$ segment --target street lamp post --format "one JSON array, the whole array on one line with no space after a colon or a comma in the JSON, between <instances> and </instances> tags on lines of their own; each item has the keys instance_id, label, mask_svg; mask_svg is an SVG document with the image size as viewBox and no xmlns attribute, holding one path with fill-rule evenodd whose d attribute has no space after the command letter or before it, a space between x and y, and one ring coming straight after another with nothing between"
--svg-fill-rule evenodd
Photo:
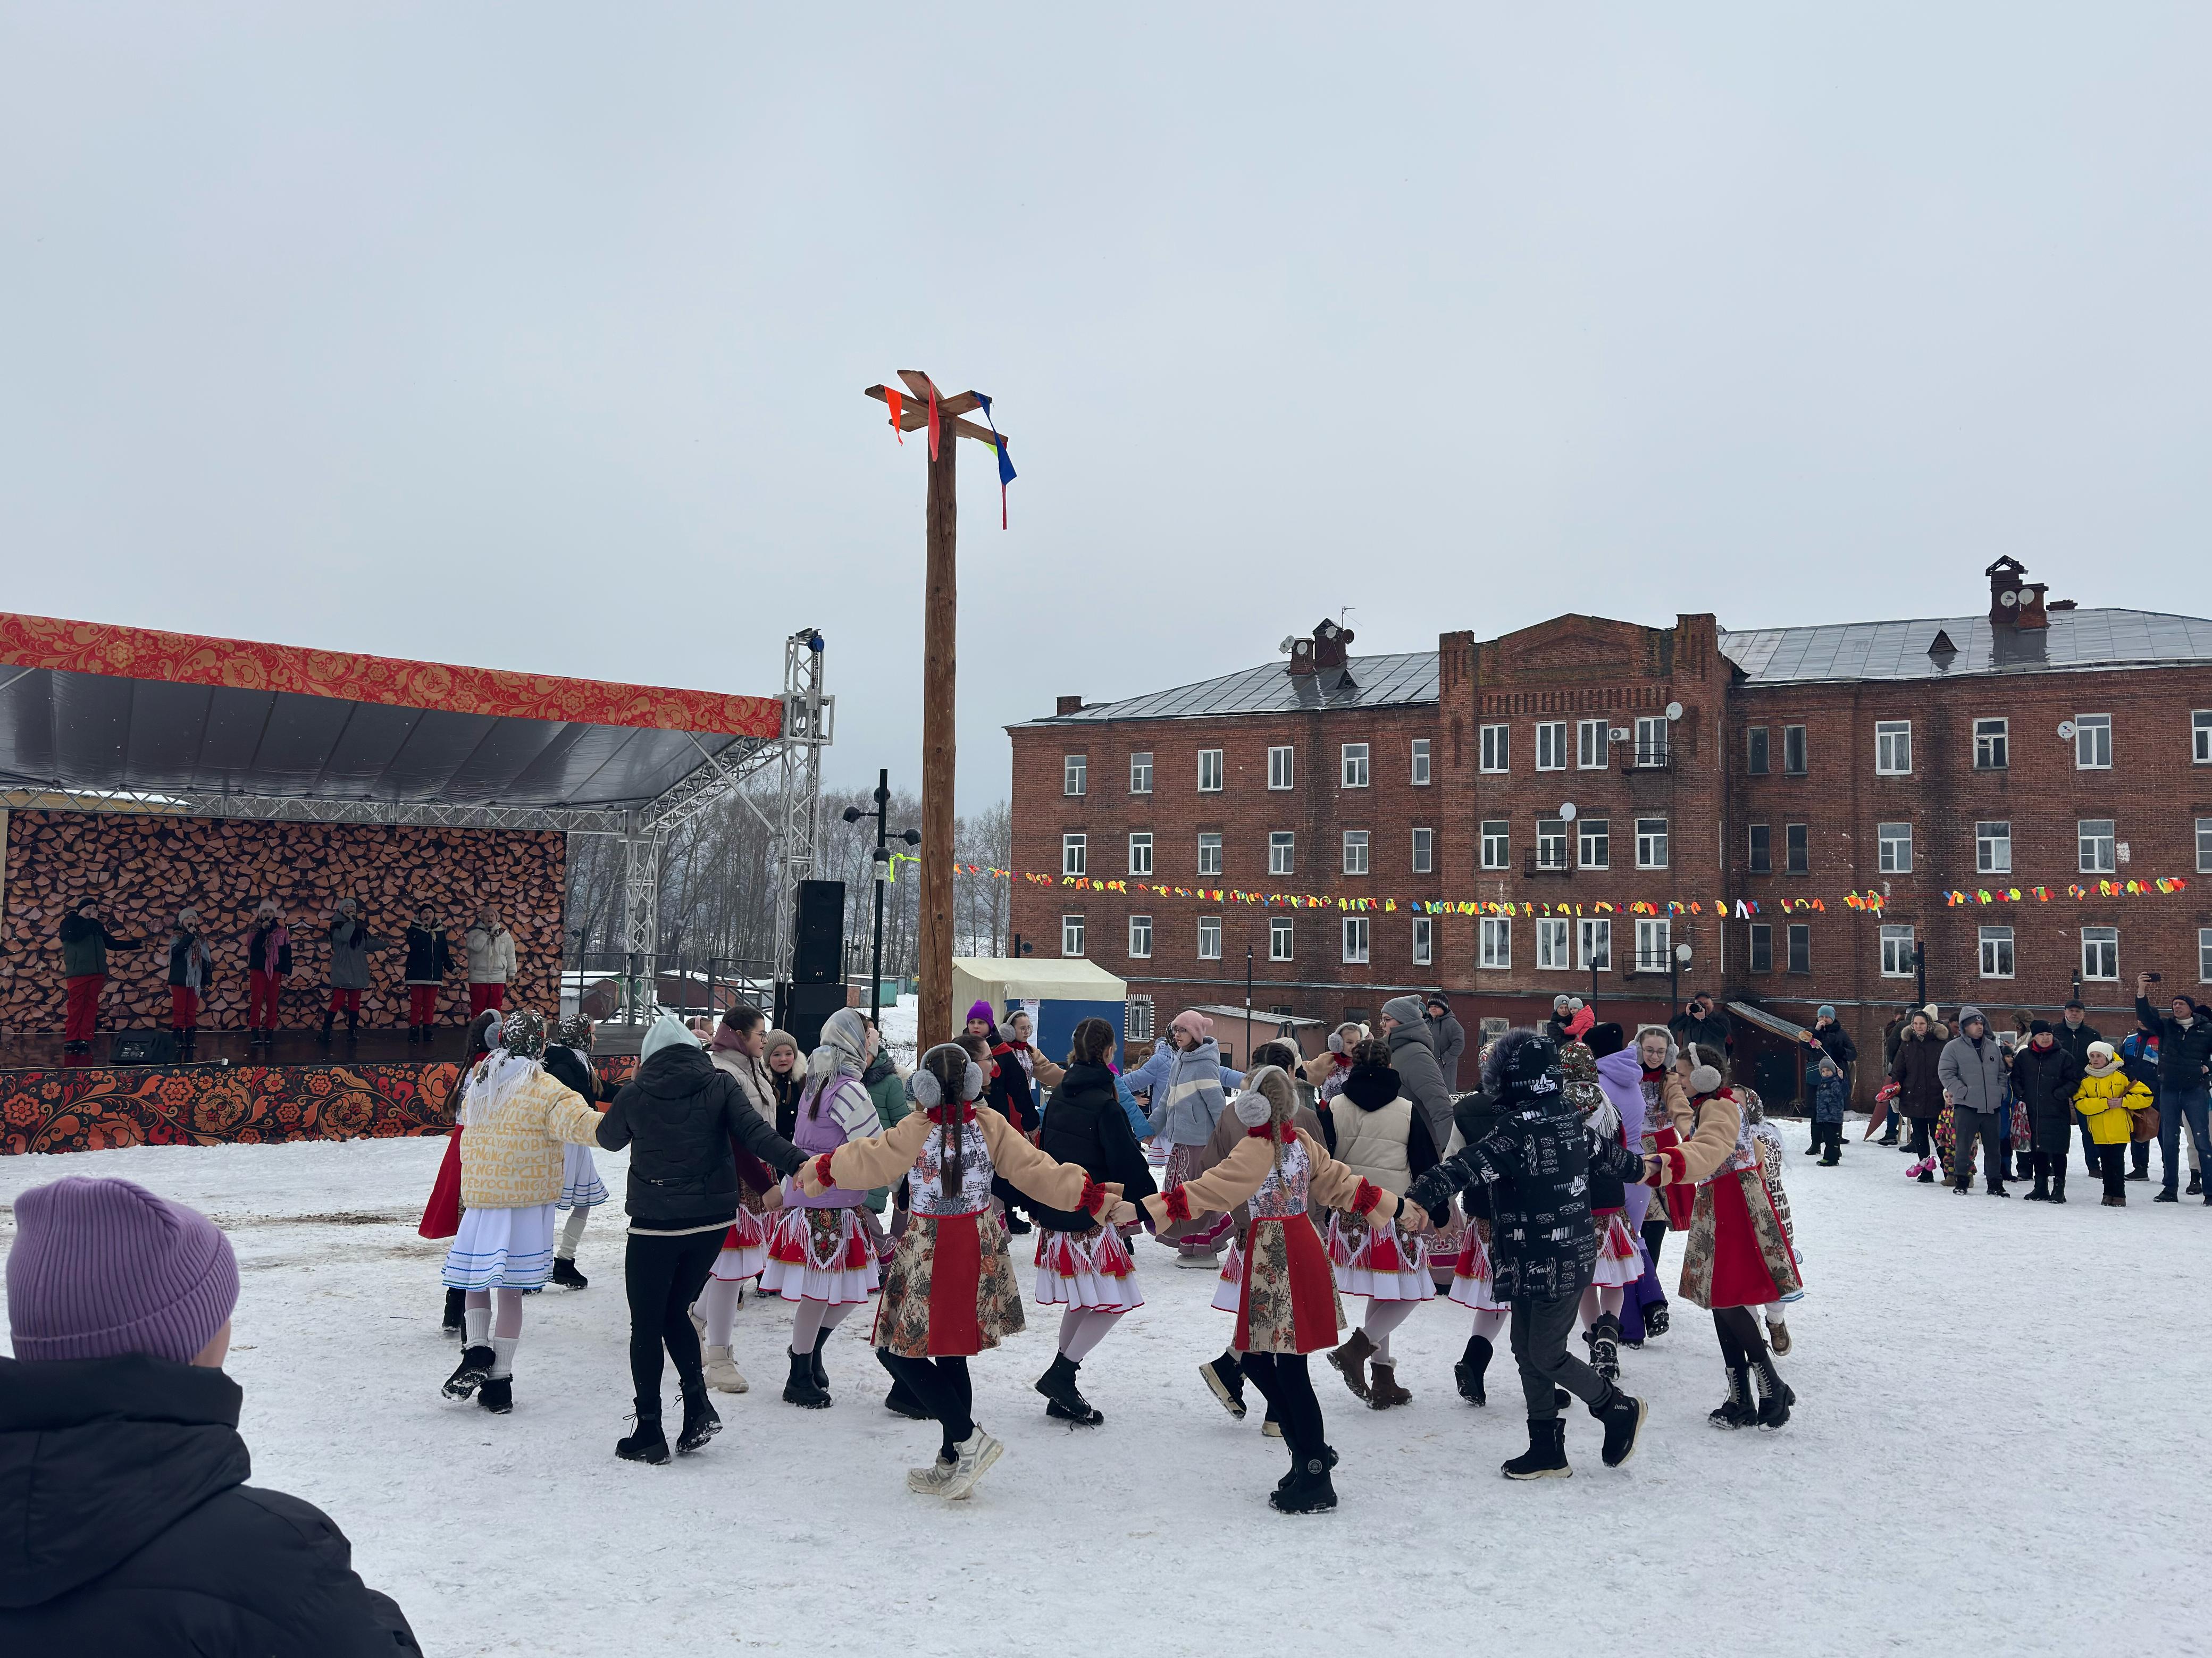
<instances>
[{"instance_id":1,"label":"street lamp post","mask_svg":"<svg viewBox=\"0 0 2212 1658\"><path fill-rule=\"evenodd\" d=\"M1244 1053L1245 1068L1249 1071L1251 1067L1252 1040L1252 1020L1255 953L1253 945L1248 940L1247 957L1247 981L1244 1002L1245 1017L1245 1040Z\"/></svg>"},{"instance_id":2,"label":"street lamp post","mask_svg":"<svg viewBox=\"0 0 2212 1658\"><path fill-rule=\"evenodd\" d=\"M870 1016L872 1024L879 1024L882 944L885 895L890 854L888 845L887 808L890 794L888 786L888 768L879 770L879 782L872 796L876 804L872 813L854 806L848 806L842 816L848 824L872 816L877 823L876 843L872 853L874 872L874 900ZM921 837L917 830L907 829L896 837L909 847L919 844Z\"/></svg>"}]
</instances>

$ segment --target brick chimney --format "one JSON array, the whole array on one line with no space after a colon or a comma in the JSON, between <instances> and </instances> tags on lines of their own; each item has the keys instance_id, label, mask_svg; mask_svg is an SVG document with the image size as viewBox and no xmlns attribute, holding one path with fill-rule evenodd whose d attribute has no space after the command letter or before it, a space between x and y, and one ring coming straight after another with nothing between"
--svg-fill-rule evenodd
<instances>
[{"instance_id":1,"label":"brick chimney","mask_svg":"<svg viewBox=\"0 0 2212 1658\"><path fill-rule=\"evenodd\" d=\"M2006 556L1991 563L1984 572L1991 581L1991 605L1990 619L1994 625L2031 629L2048 629L2049 624L2045 604L2046 584L2024 582L2026 567L2016 560Z\"/></svg>"},{"instance_id":2,"label":"brick chimney","mask_svg":"<svg viewBox=\"0 0 2212 1658\"><path fill-rule=\"evenodd\" d=\"M1079 695L1060 695L1056 701L1055 715L1067 715L1082 710L1084 705L1082 698Z\"/></svg>"},{"instance_id":3,"label":"brick chimney","mask_svg":"<svg viewBox=\"0 0 2212 1658\"><path fill-rule=\"evenodd\" d=\"M1346 665L1348 647L1355 635L1333 620L1324 619L1316 626L1309 638L1289 641L1290 658L1287 671L1294 676L1310 675L1332 669L1342 669Z\"/></svg>"}]
</instances>

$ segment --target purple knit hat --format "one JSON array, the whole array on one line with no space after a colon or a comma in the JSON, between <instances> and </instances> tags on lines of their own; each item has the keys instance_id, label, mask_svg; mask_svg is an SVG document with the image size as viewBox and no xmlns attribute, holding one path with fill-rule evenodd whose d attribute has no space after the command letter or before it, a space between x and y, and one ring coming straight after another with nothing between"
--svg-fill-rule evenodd
<instances>
[{"instance_id":1,"label":"purple knit hat","mask_svg":"<svg viewBox=\"0 0 2212 1658\"><path fill-rule=\"evenodd\" d=\"M189 1363L230 1318L239 1294L238 1270L229 1240L207 1217L125 1180L70 1176L19 1193L15 1210L17 1235L5 1266L8 1309L15 1357L25 1361L91 1359L143 1353Z\"/></svg>"},{"instance_id":2,"label":"purple knit hat","mask_svg":"<svg viewBox=\"0 0 2212 1658\"><path fill-rule=\"evenodd\" d=\"M980 999L972 1005L966 1016L968 1022L980 1019L996 1029L995 1012L988 1000Z\"/></svg>"}]
</instances>

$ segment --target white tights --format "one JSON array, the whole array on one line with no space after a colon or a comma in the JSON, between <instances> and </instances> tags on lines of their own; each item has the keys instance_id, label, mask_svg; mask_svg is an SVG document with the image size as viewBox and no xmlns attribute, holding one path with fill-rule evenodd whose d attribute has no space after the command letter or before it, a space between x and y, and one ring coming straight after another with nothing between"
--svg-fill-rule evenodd
<instances>
[{"instance_id":1,"label":"white tights","mask_svg":"<svg viewBox=\"0 0 2212 1658\"><path fill-rule=\"evenodd\" d=\"M1376 1351L1372 1362L1388 1366L1395 1364L1391 1357L1390 1339L1392 1333L1404 1322L1419 1303L1411 1300L1387 1301L1370 1298L1366 1314L1359 1327L1375 1346Z\"/></svg>"},{"instance_id":2,"label":"white tights","mask_svg":"<svg viewBox=\"0 0 2212 1658\"><path fill-rule=\"evenodd\" d=\"M517 1346L523 1318L524 1291L501 1286L496 1289L465 1291L464 1304L465 1345L473 1346L485 1345L488 1339L495 1357L490 1374L496 1377L511 1376L513 1356ZM495 1293L498 1298L495 1320L492 1303Z\"/></svg>"},{"instance_id":3,"label":"white tights","mask_svg":"<svg viewBox=\"0 0 2212 1658\"><path fill-rule=\"evenodd\" d=\"M1593 1284L1585 1288L1581 1299L1580 1310L1581 1321L1585 1327L1594 1327L1601 1316L1609 1314L1618 1320L1623 1303L1623 1289L1618 1286L1600 1286Z\"/></svg>"},{"instance_id":4,"label":"white tights","mask_svg":"<svg viewBox=\"0 0 2212 1658\"><path fill-rule=\"evenodd\" d=\"M830 1304L823 1302L802 1301L795 1315L790 1350L793 1354L811 1354L818 1333L825 1330L835 1330L859 1303Z\"/></svg>"},{"instance_id":5,"label":"white tights","mask_svg":"<svg viewBox=\"0 0 2212 1658\"><path fill-rule=\"evenodd\" d=\"M1509 1312L1500 1309L1477 1309L1474 1313L1472 1334L1494 1345L1498 1335L1504 1329L1509 1319Z\"/></svg>"},{"instance_id":6,"label":"white tights","mask_svg":"<svg viewBox=\"0 0 2212 1658\"><path fill-rule=\"evenodd\" d=\"M1079 1364L1112 1328L1122 1313L1071 1305L1063 1315L1057 1349L1073 1363Z\"/></svg>"},{"instance_id":7,"label":"white tights","mask_svg":"<svg viewBox=\"0 0 2212 1658\"><path fill-rule=\"evenodd\" d=\"M705 1323L704 1342L708 1345L726 1347L731 1346L733 1315L744 1287L744 1280L725 1280L709 1277L695 1306Z\"/></svg>"},{"instance_id":8,"label":"white tights","mask_svg":"<svg viewBox=\"0 0 2212 1658\"><path fill-rule=\"evenodd\" d=\"M588 1220L589 1209L581 1206L570 1207L566 1215L560 1230L554 1253L556 1259L574 1260Z\"/></svg>"}]
</instances>

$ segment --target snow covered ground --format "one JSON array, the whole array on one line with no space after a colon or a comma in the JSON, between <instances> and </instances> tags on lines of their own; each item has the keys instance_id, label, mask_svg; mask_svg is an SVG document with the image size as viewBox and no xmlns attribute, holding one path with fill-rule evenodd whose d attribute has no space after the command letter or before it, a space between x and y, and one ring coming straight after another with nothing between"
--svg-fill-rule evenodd
<instances>
[{"instance_id":1,"label":"snow covered ground","mask_svg":"<svg viewBox=\"0 0 2212 1658\"><path fill-rule=\"evenodd\" d=\"M1108 1422L1080 1435L1048 1424L1030 1386L1052 1353L1052 1317L975 1363L979 1418L1009 1448L969 1505L910 1497L902 1473L930 1455L934 1430L890 1416L859 1315L829 1345L835 1409L801 1412L778 1398L786 1313L750 1304L738 1315L738 1352L756 1391L719 1401L726 1428L704 1453L655 1470L612 1458L629 1404L619 1222L601 1211L580 1256L592 1288L532 1299L507 1418L439 1397L455 1350L438 1332L440 1247L412 1231L443 1145L433 1139L0 1159L0 1199L63 1173L126 1175L209 1211L231 1231L244 1271L233 1357L258 1480L318 1502L349 1533L362 1576L399 1599L430 1654L656 1655L758 1651L1118 1655L1498 1650L1709 1654L2194 1652L2209 1650L2203 1612L2212 1343L2202 1316L2212 1218L2197 1202L2104 1210L2078 1174L2063 1209L1910 1185L1899 1154L1852 1144L1839 1169L1814 1168L1792 1125L1790 1181L1811 1290L1791 1319L1798 1415L1778 1436L1707 1428L1723 1383L1709 1320L1680 1303L1674 1330L1625 1358L1627 1384L1652 1401L1644 1448L1625 1470L1605 1470L1589 1418L1570 1416L1573 1479L1517 1486L1495 1472L1525 1441L1510 1364L1492 1367L1488 1410L1460 1403L1449 1382L1468 1318L1440 1301L1396 1338L1411 1407L1372 1414L1316 1358L1342 1503L1334 1516L1285 1520L1263 1506L1285 1454L1219 1409L1194 1371L1222 1345L1230 1321L1207 1307L1212 1281L1139 1244L1150 1300L1085 1366L1085 1388ZM601 1157L609 1187L622 1190L623 1158Z\"/></svg>"}]
</instances>

